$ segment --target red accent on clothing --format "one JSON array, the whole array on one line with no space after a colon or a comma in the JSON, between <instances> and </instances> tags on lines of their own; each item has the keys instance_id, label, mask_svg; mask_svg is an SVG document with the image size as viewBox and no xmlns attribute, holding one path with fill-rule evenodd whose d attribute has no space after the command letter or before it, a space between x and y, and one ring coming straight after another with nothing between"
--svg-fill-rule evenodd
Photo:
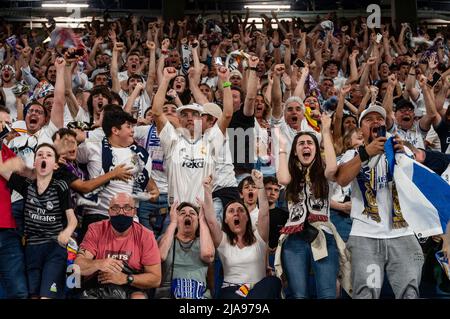
<instances>
[{"instance_id":1,"label":"red accent on clothing","mask_svg":"<svg viewBox=\"0 0 450 319\"><path fill-rule=\"evenodd\" d=\"M308 217L308 221L311 223L319 221L323 222L327 222L328 221L328 217L323 215L312 214L310 213Z\"/></svg>"},{"instance_id":2,"label":"red accent on clothing","mask_svg":"<svg viewBox=\"0 0 450 319\"><path fill-rule=\"evenodd\" d=\"M16 228L16 223L12 213L11 200L11 194L10 190L7 186L7 182L4 178L0 176L0 228ZM12 151L5 145L2 145L1 154L3 162L11 158L16 157L16 154Z\"/></svg>"},{"instance_id":3,"label":"red accent on clothing","mask_svg":"<svg viewBox=\"0 0 450 319\"><path fill-rule=\"evenodd\" d=\"M304 223L301 224L293 226L287 226L283 227L280 231L281 234L291 234L295 233L300 232L302 231L304 227Z\"/></svg>"}]
</instances>

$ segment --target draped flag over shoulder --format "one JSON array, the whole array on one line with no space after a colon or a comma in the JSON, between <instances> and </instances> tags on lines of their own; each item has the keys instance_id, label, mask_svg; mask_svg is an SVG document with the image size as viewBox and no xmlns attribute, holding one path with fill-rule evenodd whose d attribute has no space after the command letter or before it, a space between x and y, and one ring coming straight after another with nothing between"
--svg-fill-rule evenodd
<instances>
[{"instance_id":1,"label":"draped flag over shoulder","mask_svg":"<svg viewBox=\"0 0 450 319\"><path fill-rule=\"evenodd\" d=\"M403 153L395 153L393 146L393 136L385 144L385 152L388 163L389 173L393 178L396 185L401 210L404 218L418 237L427 237L444 233L450 218L450 185L441 177L428 168L409 157Z\"/></svg>"}]
</instances>

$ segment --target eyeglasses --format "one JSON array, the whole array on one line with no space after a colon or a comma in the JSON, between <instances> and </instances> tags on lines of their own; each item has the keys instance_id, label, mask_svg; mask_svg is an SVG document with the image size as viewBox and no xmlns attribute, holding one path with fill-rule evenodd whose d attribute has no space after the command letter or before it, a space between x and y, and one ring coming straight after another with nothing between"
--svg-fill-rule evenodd
<instances>
[{"instance_id":1,"label":"eyeglasses","mask_svg":"<svg viewBox=\"0 0 450 319\"><path fill-rule=\"evenodd\" d=\"M118 205L114 205L110 207L111 212L116 213L116 214L121 212L122 211L126 213L128 213L135 209L135 207L128 205L126 205L122 207Z\"/></svg>"},{"instance_id":2,"label":"eyeglasses","mask_svg":"<svg viewBox=\"0 0 450 319\"><path fill-rule=\"evenodd\" d=\"M44 111L43 110L33 109L29 109L28 112L29 114L33 114L34 113L39 115L43 115L44 113Z\"/></svg>"}]
</instances>

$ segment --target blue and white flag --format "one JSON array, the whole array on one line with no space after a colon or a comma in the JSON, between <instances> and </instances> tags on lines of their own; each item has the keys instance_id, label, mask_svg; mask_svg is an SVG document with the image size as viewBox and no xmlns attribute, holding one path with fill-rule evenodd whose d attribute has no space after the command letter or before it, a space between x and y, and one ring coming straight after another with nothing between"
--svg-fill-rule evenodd
<instances>
[{"instance_id":1,"label":"blue and white flag","mask_svg":"<svg viewBox=\"0 0 450 319\"><path fill-rule=\"evenodd\" d=\"M418 237L427 237L444 233L448 222L450 218L450 185L440 176L403 153L394 153L393 140L391 136L385 144L385 153L388 161L389 173L392 174L397 189L400 206L404 218Z\"/></svg>"}]
</instances>

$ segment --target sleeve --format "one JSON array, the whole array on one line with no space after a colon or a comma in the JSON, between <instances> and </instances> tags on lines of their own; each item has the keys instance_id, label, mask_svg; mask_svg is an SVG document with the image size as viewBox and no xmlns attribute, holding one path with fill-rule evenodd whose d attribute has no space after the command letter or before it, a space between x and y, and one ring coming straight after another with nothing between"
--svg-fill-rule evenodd
<instances>
[{"instance_id":1,"label":"sleeve","mask_svg":"<svg viewBox=\"0 0 450 319\"><path fill-rule=\"evenodd\" d=\"M51 120L50 120L48 124L42 129L43 131L43 135L47 136L50 140L52 140L52 136L59 130L54 124ZM41 141L38 142L42 143Z\"/></svg>"},{"instance_id":2,"label":"sleeve","mask_svg":"<svg viewBox=\"0 0 450 319\"><path fill-rule=\"evenodd\" d=\"M89 113L87 112L80 106L77 115L75 117L75 119L76 121L89 122Z\"/></svg>"},{"instance_id":3,"label":"sleeve","mask_svg":"<svg viewBox=\"0 0 450 319\"><path fill-rule=\"evenodd\" d=\"M151 232L144 231L143 234L144 238L142 240L142 249L141 264L145 266L149 266L154 265L161 263L161 261L160 252L155 238L153 233Z\"/></svg>"},{"instance_id":4,"label":"sleeve","mask_svg":"<svg viewBox=\"0 0 450 319\"><path fill-rule=\"evenodd\" d=\"M75 174L70 171L65 167L62 167L60 171L59 170L60 175L60 179L66 182L66 184L70 187L71 184L75 181L79 179Z\"/></svg>"},{"instance_id":5,"label":"sleeve","mask_svg":"<svg viewBox=\"0 0 450 319\"><path fill-rule=\"evenodd\" d=\"M164 127L161 131L159 135L161 145L166 156L166 157L170 157L172 149L175 144L176 141L178 141L178 134L174 127L173 126L169 121L167 121Z\"/></svg>"},{"instance_id":6,"label":"sleeve","mask_svg":"<svg viewBox=\"0 0 450 319\"><path fill-rule=\"evenodd\" d=\"M16 173L12 173L10 178L7 184L9 188L18 192L22 195L23 194L24 194L29 183L27 183L27 179L24 177Z\"/></svg>"},{"instance_id":7,"label":"sleeve","mask_svg":"<svg viewBox=\"0 0 450 319\"><path fill-rule=\"evenodd\" d=\"M59 200L61 209L65 214L66 210L73 208L71 204L70 203L70 192L69 187L65 181L63 180L59 180L59 186L60 190L58 193Z\"/></svg>"},{"instance_id":8,"label":"sleeve","mask_svg":"<svg viewBox=\"0 0 450 319\"><path fill-rule=\"evenodd\" d=\"M220 151L224 146L226 140L224 135L220 129L219 128L217 124L215 124L211 129L208 138L208 142L213 144L215 151L217 157Z\"/></svg>"},{"instance_id":9,"label":"sleeve","mask_svg":"<svg viewBox=\"0 0 450 319\"><path fill-rule=\"evenodd\" d=\"M143 126L139 126L135 127L134 132L134 138L137 140L145 140L148 135L150 127L149 125L145 125Z\"/></svg>"},{"instance_id":10,"label":"sleeve","mask_svg":"<svg viewBox=\"0 0 450 319\"><path fill-rule=\"evenodd\" d=\"M440 123L435 127L435 130L439 137L443 136L447 134L448 130L447 126L446 126L443 118L442 118Z\"/></svg>"},{"instance_id":11,"label":"sleeve","mask_svg":"<svg viewBox=\"0 0 450 319\"><path fill-rule=\"evenodd\" d=\"M95 223L89 225L85 236L81 244L80 245L80 249L84 249L88 251L96 257L98 254L98 244L97 246L98 240L98 227L96 227Z\"/></svg>"},{"instance_id":12,"label":"sleeve","mask_svg":"<svg viewBox=\"0 0 450 319\"><path fill-rule=\"evenodd\" d=\"M356 150L347 150L349 151L345 152L340 161L340 164L343 164L349 161L355 157L357 153Z\"/></svg>"},{"instance_id":13,"label":"sleeve","mask_svg":"<svg viewBox=\"0 0 450 319\"><path fill-rule=\"evenodd\" d=\"M90 152L90 148L88 147L88 143L85 142L80 144L77 150L77 161L81 164L86 164L89 162Z\"/></svg>"},{"instance_id":14,"label":"sleeve","mask_svg":"<svg viewBox=\"0 0 450 319\"><path fill-rule=\"evenodd\" d=\"M35 87L39 82L31 73L30 67L28 66L25 68L21 68L21 69L23 76L24 81L29 85L32 90L35 88Z\"/></svg>"}]
</instances>

